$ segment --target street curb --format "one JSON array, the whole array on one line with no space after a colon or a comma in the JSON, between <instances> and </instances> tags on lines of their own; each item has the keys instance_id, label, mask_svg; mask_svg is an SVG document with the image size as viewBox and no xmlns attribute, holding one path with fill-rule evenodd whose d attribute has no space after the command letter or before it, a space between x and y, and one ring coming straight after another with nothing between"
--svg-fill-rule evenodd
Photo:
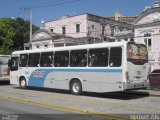
<instances>
[{"instance_id":1,"label":"street curb","mask_svg":"<svg viewBox=\"0 0 160 120\"><path fill-rule=\"evenodd\" d=\"M149 96L156 97L160 97L160 89L156 88L151 88L153 89L149 88L148 87Z\"/></svg>"},{"instance_id":2,"label":"street curb","mask_svg":"<svg viewBox=\"0 0 160 120\"><path fill-rule=\"evenodd\" d=\"M160 97L160 89L153 89L147 88L149 89L139 90L134 90L130 91L131 94L144 95L146 95L154 97Z\"/></svg>"},{"instance_id":3,"label":"street curb","mask_svg":"<svg viewBox=\"0 0 160 120\"><path fill-rule=\"evenodd\" d=\"M160 97L160 95L150 94L149 95L149 96L154 97Z\"/></svg>"}]
</instances>

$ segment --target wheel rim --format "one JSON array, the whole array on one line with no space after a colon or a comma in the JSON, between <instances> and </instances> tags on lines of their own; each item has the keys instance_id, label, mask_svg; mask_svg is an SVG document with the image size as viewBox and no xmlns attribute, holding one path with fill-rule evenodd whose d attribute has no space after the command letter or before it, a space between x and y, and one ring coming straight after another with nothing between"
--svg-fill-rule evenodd
<instances>
[{"instance_id":1,"label":"wheel rim","mask_svg":"<svg viewBox=\"0 0 160 120\"><path fill-rule=\"evenodd\" d=\"M80 85L78 83L74 83L72 88L73 90L73 92L78 93L80 89Z\"/></svg>"},{"instance_id":2,"label":"wheel rim","mask_svg":"<svg viewBox=\"0 0 160 120\"><path fill-rule=\"evenodd\" d=\"M25 80L22 80L21 82L21 86L24 87L26 86L26 84Z\"/></svg>"}]
</instances>

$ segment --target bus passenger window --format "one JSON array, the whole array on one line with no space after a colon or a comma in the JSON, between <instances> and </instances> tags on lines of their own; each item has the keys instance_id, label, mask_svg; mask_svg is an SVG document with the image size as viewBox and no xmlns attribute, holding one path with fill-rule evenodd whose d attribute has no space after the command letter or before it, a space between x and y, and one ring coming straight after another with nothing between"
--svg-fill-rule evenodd
<instances>
[{"instance_id":1,"label":"bus passenger window","mask_svg":"<svg viewBox=\"0 0 160 120\"><path fill-rule=\"evenodd\" d=\"M89 62L89 67L104 67L108 66L108 49L106 48L102 48L98 49L90 49L89 52L88 61L89 59L88 64Z\"/></svg>"},{"instance_id":2,"label":"bus passenger window","mask_svg":"<svg viewBox=\"0 0 160 120\"><path fill-rule=\"evenodd\" d=\"M22 67L27 67L28 55L29 54L21 54L20 57L19 66Z\"/></svg>"},{"instance_id":3,"label":"bus passenger window","mask_svg":"<svg viewBox=\"0 0 160 120\"><path fill-rule=\"evenodd\" d=\"M120 67L121 66L122 56L122 48L118 47L114 47L116 48L111 48L110 51L110 58L109 63L110 67Z\"/></svg>"},{"instance_id":4,"label":"bus passenger window","mask_svg":"<svg viewBox=\"0 0 160 120\"><path fill-rule=\"evenodd\" d=\"M54 62L54 66L57 67L68 67L69 65L69 51L57 51L59 52L55 52Z\"/></svg>"},{"instance_id":5,"label":"bus passenger window","mask_svg":"<svg viewBox=\"0 0 160 120\"><path fill-rule=\"evenodd\" d=\"M28 66L31 67L39 67L39 65L40 53L30 53L29 55Z\"/></svg>"},{"instance_id":6,"label":"bus passenger window","mask_svg":"<svg viewBox=\"0 0 160 120\"><path fill-rule=\"evenodd\" d=\"M73 50L71 51L70 60L70 66L73 67L86 67L87 65L87 50Z\"/></svg>"},{"instance_id":7,"label":"bus passenger window","mask_svg":"<svg viewBox=\"0 0 160 120\"><path fill-rule=\"evenodd\" d=\"M45 53L41 53L41 57L40 64L41 67L52 67L53 65L53 52L43 52Z\"/></svg>"}]
</instances>

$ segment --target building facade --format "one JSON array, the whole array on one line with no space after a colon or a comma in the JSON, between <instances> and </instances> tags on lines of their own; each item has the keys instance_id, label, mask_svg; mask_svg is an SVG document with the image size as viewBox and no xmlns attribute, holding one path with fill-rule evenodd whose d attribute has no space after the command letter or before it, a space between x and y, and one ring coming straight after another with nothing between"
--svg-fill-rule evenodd
<instances>
[{"instance_id":1,"label":"building facade","mask_svg":"<svg viewBox=\"0 0 160 120\"><path fill-rule=\"evenodd\" d=\"M65 35L59 34L54 33L49 30L45 29L41 29L39 30L35 33L33 34L32 39L31 45L28 43L24 44L24 48L27 49L29 49L29 46L31 46L31 49L42 49L54 47L66 46L70 46L80 44L85 44L83 43L82 42L82 41L78 39L75 39L71 37Z\"/></svg>"},{"instance_id":2,"label":"building facade","mask_svg":"<svg viewBox=\"0 0 160 120\"><path fill-rule=\"evenodd\" d=\"M53 33L60 34L72 37L72 38L81 40L81 42L87 44L103 42L107 42L114 41L117 39L116 36L123 32L128 30L132 31L133 29L132 25L126 23L108 19L107 18L94 15L90 14L82 14L80 15L70 16L66 16L58 19L56 20L45 22L44 23L42 26L43 29L46 29L52 32Z\"/></svg>"},{"instance_id":3,"label":"building facade","mask_svg":"<svg viewBox=\"0 0 160 120\"><path fill-rule=\"evenodd\" d=\"M23 48L28 49L30 45L32 50L33 49L46 48L53 47L66 46L73 45L86 44L90 44L104 42L108 42L119 41L123 39L127 40L126 39L126 34L130 33L134 33L133 32L133 28L132 25L124 22L120 22L103 17L95 15L89 14L80 14L82 15L67 16L54 20L46 22L42 21L42 25L40 30L33 34L32 39L31 45L28 43L26 43ZM133 37L133 34L132 35L128 38Z\"/></svg>"},{"instance_id":4,"label":"building facade","mask_svg":"<svg viewBox=\"0 0 160 120\"><path fill-rule=\"evenodd\" d=\"M134 22L137 17L138 16L122 16L121 12L117 11L117 13L116 11L114 16L107 16L106 18L117 21L121 22L125 22L131 24Z\"/></svg>"},{"instance_id":5,"label":"building facade","mask_svg":"<svg viewBox=\"0 0 160 120\"><path fill-rule=\"evenodd\" d=\"M135 41L137 42L146 44L148 48L149 54L149 60L151 68L151 70L155 69L160 68L160 7L159 3L156 2L154 6L152 8L150 7L147 9L146 9L141 13L139 15L136 20L135 20L133 24L134 26L134 33Z\"/></svg>"}]
</instances>

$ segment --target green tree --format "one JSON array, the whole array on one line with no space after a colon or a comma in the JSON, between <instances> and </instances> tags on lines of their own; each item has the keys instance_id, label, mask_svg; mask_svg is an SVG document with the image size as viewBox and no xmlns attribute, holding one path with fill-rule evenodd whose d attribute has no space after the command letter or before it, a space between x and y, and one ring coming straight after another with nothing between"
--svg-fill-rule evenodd
<instances>
[{"instance_id":1,"label":"green tree","mask_svg":"<svg viewBox=\"0 0 160 120\"><path fill-rule=\"evenodd\" d=\"M24 43L29 43L30 29L30 25L29 21L26 21L22 18L0 18L0 54L10 54L12 51L17 50L24 49ZM40 28L34 25L32 27L33 33L37 31Z\"/></svg>"},{"instance_id":2,"label":"green tree","mask_svg":"<svg viewBox=\"0 0 160 120\"><path fill-rule=\"evenodd\" d=\"M29 38L30 34L30 22L28 21L26 21L22 18L15 18L13 19L12 17L11 22L12 26L15 30L16 33L14 37L13 38L13 48L11 49L15 50L19 50L22 49L20 50L24 49L24 43L29 43L30 37ZM40 27L35 26L34 24L32 27L32 31L33 33L37 31L39 28Z\"/></svg>"},{"instance_id":3,"label":"green tree","mask_svg":"<svg viewBox=\"0 0 160 120\"><path fill-rule=\"evenodd\" d=\"M11 49L10 49L13 45L13 41L12 40L15 35L15 31L11 24L10 23L10 19L8 18L1 18L0 21L0 54L9 54L11 51Z\"/></svg>"}]
</instances>

